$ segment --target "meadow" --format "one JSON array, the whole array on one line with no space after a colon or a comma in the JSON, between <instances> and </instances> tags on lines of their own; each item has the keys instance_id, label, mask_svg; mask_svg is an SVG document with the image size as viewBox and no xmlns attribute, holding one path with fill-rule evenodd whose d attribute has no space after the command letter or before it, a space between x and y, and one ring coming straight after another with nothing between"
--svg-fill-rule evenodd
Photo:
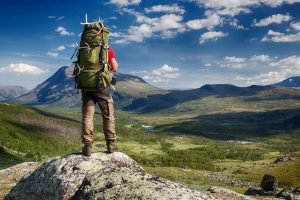
<instances>
[{"instance_id":1,"label":"meadow","mask_svg":"<svg viewBox=\"0 0 300 200\"><path fill-rule=\"evenodd\" d=\"M266 109L267 102L254 105L247 102L248 106L240 99L233 99L241 104L228 104L226 99L221 102L219 98L210 97L210 99L202 99L200 103L207 104L205 114L201 109L189 111L183 104L177 105L176 112L168 109L151 113L125 112L117 108L116 113L116 127L118 135L117 143L120 150L130 156L143 166L147 172L186 184L193 188L203 190L215 185L226 187L242 193L252 186L258 186L264 173L270 173L279 179L279 187L298 187L300 183L300 132L298 124L299 107L298 103L284 105L279 102L274 103L281 109ZM0 132L1 136L0 145L0 168L5 168L24 161L44 161L51 157L60 156L72 152L77 152L81 150L80 137L80 108L58 108L46 106L35 108L9 104L0 104L0 112L6 114L1 114L0 121ZM95 132L94 151L105 151L106 147L102 130L102 119L98 109L95 115ZM277 158L290 156L294 159L279 163L273 163ZM143 125L155 126L153 131L144 128ZM208 102L212 102L218 106L209 106ZM230 107L235 108L235 113ZM257 112L263 108L263 112Z\"/></svg>"}]
</instances>

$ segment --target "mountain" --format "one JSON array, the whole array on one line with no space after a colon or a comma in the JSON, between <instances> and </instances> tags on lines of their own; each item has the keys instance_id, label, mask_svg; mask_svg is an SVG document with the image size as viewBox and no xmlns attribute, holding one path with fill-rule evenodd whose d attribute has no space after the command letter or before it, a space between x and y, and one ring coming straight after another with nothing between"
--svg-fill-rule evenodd
<instances>
[{"instance_id":1,"label":"mountain","mask_svg":"<svg viewBox=\"0 0 300 200\"><path fill-rule=\"evenodd\" d=\"M150 85L141 78L136 76L117 73L115 75L117 79L116 91L112 93L117 105L129 111L137 110L145 113L159 110L173 108L179 105L189 104L192 101L196 105L193 107L189 106L189 110L194 110L197 106L195 102L199 102L203 99L210 97L216 97L222 100L222 98L247 98L252 101L264 99L275 99L299 98L299 90L287 87L296 87L299 82L300 77L293 77L277 84L266 86L260 86L254 85L247 87L239 87L227 84L208 84L196 89L182 90L175 90L169 91L157 88ZM70 70L68 67L62 67L45 81L26 94L13 100L12 102L21 104L34 105L48 105L62 107L76 107L81 104L81 96L75 89L74 79L68 75ZM284 86L284 87L274 87L279 85Z\"/></svg>"},{"instance_id":2,"label":"mountain","mask_svg":"<svg viewBox=\"0 0 300 200\"><path fill-rule=\"evenodd\" d=\"M25 88L20 86L0 86L0 101L6 100L10 100L22 95L28 92L29 91Z\"/></svg>"},{"instance_id":3,"label":"mountain","mask_svg":"<svg viewBox=\"0 0 300 200\"><path fill-rule=\"evenodd\" d=\"M156 110L167 109L175 106L182 103L191 101L200 100L203 98L211 96L216 96L220 98L224 97L237 96L245 96L254 94L260 91L267 90L272 88L272 86L260 86L240 87L232 85L226 84L207 84L200 88L188 90L178 91L172 91L166 94L160 94L152 95L146 98L142 98L134 100L130 105L125 108L127 110L138 110L142 112L151 112Z\"/></svg>"},{"instance_id":4,"label":"mountain","mask_svg":"<svg viewBox=\"0 0 300 200\"><path fill-rule=\"evenodd\" d=\"M284 80L278 83L272 84L272 86L286 87L293 88L300 88L300 76L294 76L296 77L291 77Z\"/></svg>"},{"instance_id":5,"label":"mountain","mask_svg":"<svg viewBox=\"0 0 300 200\"><path fill-rule=\"evenodd\" d=\"M260 86L254 85L247 87L242 87L226 84L216 84L212 85L208 84L196 89L180 91L171 91L166 94L159 94L151 95L146 98L135 99L131 104L125 107L125 110L130 111L138 111L142 113L158 112L162 110L168 110L168 114L172 108L172 113L185 112L192 112L204 108L208 111L219 109L229 108L234 109L232 102L239 102L247 109L247 105L259 102L267 103L268 101L293 99L295 101L300 99L299 89L269 86ZM222 105L220 108L216 105ZM228 104L224 103L229 100Z\"/></svg>"},{"instance_id":6,"label":"mountain","mask_svg":"<svg viewBox=\"0 0 300 200\"><path fill-rule=\"evenodd\" d=\"M72 76L68 75L71 69L65 66L59 69L50 77L31 91L24 95L12 101L15 103L30 105L53 105L58 106L71 107L78 106L81 102L81 95L77 94L77 90L75 88L74 78ZM151 86L142 79L138 77L130 75L120 74L120 73L115 75L117 79L116 91L113 94L115 101L121 101L125 102L138 98L146 97L153 94L163 94L167 91Z\"/></svg>"}]
</instances>

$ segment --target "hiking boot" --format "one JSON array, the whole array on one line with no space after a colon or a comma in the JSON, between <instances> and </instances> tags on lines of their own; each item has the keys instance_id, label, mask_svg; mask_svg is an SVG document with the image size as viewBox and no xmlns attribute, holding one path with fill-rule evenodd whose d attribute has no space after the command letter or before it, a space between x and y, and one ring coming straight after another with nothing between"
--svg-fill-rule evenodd
<instances>
[{"instance_id":1,"label":"hiking boot","mask_svg":"<svg viewBox=\"0 0 300 200\"><path fill-rule=\"evenodd\" d=\"M82 154L86 156L91 156L92 150L92 144L90 143L85 143L82 149Z\"/></svg>"},{"instance_id":2,"label":"hiking boot","mask_svg":"<svg viewBox=\"0 0 300 200\"><path fill-rule=\"evenodd\" d=\"M107 147L107 151L108 153L112 153L118 151L118 149L116 145L114 140L108 140L106 141Z\"/></svg>"}]
</instances>

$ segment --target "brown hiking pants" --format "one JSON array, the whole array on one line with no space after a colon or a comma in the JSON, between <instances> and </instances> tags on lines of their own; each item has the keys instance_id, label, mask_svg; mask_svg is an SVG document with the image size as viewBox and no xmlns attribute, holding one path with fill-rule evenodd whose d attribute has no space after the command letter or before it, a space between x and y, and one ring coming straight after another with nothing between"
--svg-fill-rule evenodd
<instances>
[{"instance_id":1,"label":"brown hiking pants","mask_svg":"<svg viewBox=\"0 0 300 200\"><path fill-rule=\"evenodd\" d=\"M93 121L95 109L96 102L99 106L102 114L103 122L103 130L105 137L106 140L115 140L116 138L115 123L114 114L113 101L110 88L106 88L98 91L82 91L82 134L81 139L82 137L82 143L92 143L93 141L93 136L94 128Z\"/></svg>"}]
</instances>

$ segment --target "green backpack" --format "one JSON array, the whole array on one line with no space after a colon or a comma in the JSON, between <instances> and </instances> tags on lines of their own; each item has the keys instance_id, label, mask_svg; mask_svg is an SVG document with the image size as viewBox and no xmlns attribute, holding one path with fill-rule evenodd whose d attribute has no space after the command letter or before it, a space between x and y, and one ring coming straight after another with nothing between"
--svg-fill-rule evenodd
<instances>
[{"instance_id":1,"label":"green backpack","mask_svg":"<svg viewBox=\"0 0 300 200\"><path fill-rule=\"evenodd\" d=\"M81 38L80 45L77 49L77 61L75 62L75 66L73 75L75 76L75 87L82 90L93 91L106 88L110 86L112 79L112 75L109 71L108 60L108 47L109 49L108 40L109 31L108 27L104 26L102 22L95 22L97 23L85 24L83 32Z\"/></svg>"}]
</instances>

